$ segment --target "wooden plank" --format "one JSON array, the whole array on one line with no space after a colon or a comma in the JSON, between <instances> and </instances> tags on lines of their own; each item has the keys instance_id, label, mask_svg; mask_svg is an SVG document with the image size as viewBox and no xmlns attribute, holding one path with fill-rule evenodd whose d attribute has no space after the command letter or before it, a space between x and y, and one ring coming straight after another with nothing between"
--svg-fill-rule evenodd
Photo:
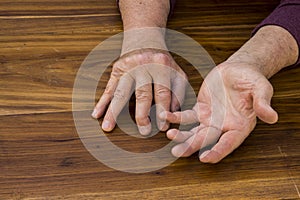
<instances>
[{"instance_id":1,"label":"wooden plank","mask_svg":"<svg viewBox=\"0 0 300 200\"><path fill-rule=\"evenodd\" d=\"M116 171L104 165L93 157L82 144L76 131L72 116L72 92L74 80L78 69L86 56L97 44L109 37L122 31L122 24L114 1L104 0L90 0L86 1L74 0L17 0L13 1L1 0L0 15L0 199L298 199L300 186L300 115L300 81L300 67L285 69L271 79L275 92L272 103L279 114L279 122L274 125L267 125L259 121L257 127L241 147L220 163L216 165L199 164L196 154L188 158L182 158L165 168L152 172L141 174L132 174ZM252 29L275 8L279 1L275 0L262 1L258 0L251 1L229 0L221 1L205 0L200 2L196 0L177 1L175 12L169 23L169 27L189 35L203 45L217 63L222 62L249 38ZM148 152L160 148L168 142L163 132L146 140L127 136L117 127L108 137L117 145L131 152ZM187 62L175 55L176 60L188 74L194 90L197 91L202 79ZM110 72L109 67L98 84L98 97L102 92ZM126 128L134 130L135 126ZM131 112L134 107L131 103Z\"/></svg>"},{"instance_id":2,"label":"wooden plank","mask_svg":"<svg viewBox=\"0 0 300 200\"><path fill-rule=\"evenodd\" d=\"M283 121L272 127L261 123L240 148L218 165L212 165L200 164L195 154L189 158L180 159L168 167L154 172L142 174L130 174L116 171L105 166L91 156L83 146L77 135L73 125L71 113L53 113L48 114L9 116L0 116L1 124L0 139L1 143L0 166L0 197L5 199L18 195L25 198L34 197L46 197L67 195L66 199L95 198L122 198L127 199L134 198L137 192L137 196L173 197L179 198L183 196L188 198L205 197L228 198L243 198L262 199L297 198L297 192L295 188L300 186L300 176L299 135L299 126L292 129L287 128L291 125ZM137 140L126 136L117 128L109 137L114 142L119 145L122 138L127 137L120 146L130 151L140 152L144 149L151 150L154 145L155 149L167 141L163 133L156 137L147 140L141 139ZM287 134L285 130L290 130Z\"/></svg>"}]
</instances>

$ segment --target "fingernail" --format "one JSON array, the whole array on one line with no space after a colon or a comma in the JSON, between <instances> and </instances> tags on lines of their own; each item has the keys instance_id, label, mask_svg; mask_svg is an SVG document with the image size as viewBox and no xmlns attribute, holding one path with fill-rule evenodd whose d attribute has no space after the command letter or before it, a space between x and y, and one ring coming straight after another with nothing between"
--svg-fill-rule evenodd
<instances>
[{"instance_id":1,"label":"fingernail","mask_svg":"<svg viewBox=\"0 0 300 200\"><path fill-rule=\"evenodd\" d=\"M178 157L178 158L182 156L183 153L180 153L180 152L176 146L173 148L172 148L171 152L174 157Z\"/></svg>"},{"instance_id":2,"label":"fingernail","mask_svg":"<svg viewBox=\"0 0 300 200\"><path fill-rule=\"evenodd\" d=\"M138 129L141 135L145 136L150 134L151 132L151 124L149 124L145 126L138 126Z\"/></svg>"},{"instance_id":3,"label":"fingernail","mask_svg":"<svg viewBox=\"0 0 300 200\"><path fill-rule=\"evenodd\" d=\"M161 121L160 123L159 121L159 130L162 131L167 131L168 127L169 128L167 123L165 121Z\"/></svg>"},{"instance_id":4,"label":"fingernail","mask_svg":"<svg viewBox=\"0 0 300 200\"><path fill-rule=\"evenodd\" d=\"M166 111L164 111L160 113L159 116L160 119L165 119L167 115Z\"/></svg>"},{"instance_id":5,"label":"fingernail","mask_svg":"<svg viewBox=\"0 0 300 200\"><path fill-rule=\"evenodd\" d=\"M167 132L167 137L172 140L175 139L177 134L178 134L178 130L176 129L172 129Z\"/></svg>"},{"instance_id":6,"label":"fingernail","mask_svg":"<svg viewBox=\"0 0 300 200\"><path fill-rule=\"evenodd\" d=\"M97 118L98 111L95 109L94 108L92 115L92 117Z\"/></svg>"},{"instance_id":7,"label":"fingernail","mask_svg":"<svg viewBox=\"0 0 300 200\"><path fill-rule=\"evenodd\" d=\"M102 125L102 129L107 130L110 128L110 124L109 121L105 120L106 121L103 121Z\"/></svg>"},{"instance_id":8,"label":"fingernail","mask_svg":"<svg viewBox=\"0 0 300 200\"><path fill-rule=\"evenodd\" d=\"M202 159L206 157L209 153L211 151L205 151L205 152L201 154L200 159Z\"/></svg>"}]
</instances>

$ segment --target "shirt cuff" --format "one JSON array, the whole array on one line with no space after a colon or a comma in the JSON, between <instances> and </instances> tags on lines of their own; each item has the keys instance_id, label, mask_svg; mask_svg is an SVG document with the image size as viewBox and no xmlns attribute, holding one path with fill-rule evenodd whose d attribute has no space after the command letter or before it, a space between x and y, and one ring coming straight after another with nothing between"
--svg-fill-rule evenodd
<instances>
[{"instance_id":1,"label":"shirt cuff","mask_svg":"<svg viewBox=\"0 0 300 200\"><path fill-rule=\"evenodd\" d=\"M279 6L265 19L253 30L252 35L252 36L262 27L268 25L276 25L281 27L287 30L295 39L298 45L298 49L299 54L298 58L296 62L293 66L298 65L300 64L300 1L298 0L282 0Z\"/></svg>"}]
</instances>

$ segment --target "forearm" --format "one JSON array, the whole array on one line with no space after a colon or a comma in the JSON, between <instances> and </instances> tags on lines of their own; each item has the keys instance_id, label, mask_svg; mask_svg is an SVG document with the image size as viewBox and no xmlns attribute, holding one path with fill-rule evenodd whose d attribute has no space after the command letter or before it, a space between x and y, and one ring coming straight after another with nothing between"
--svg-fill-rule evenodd
<instances>
[{"instance_id":1,"label":"forearm","mask_svg":"<svg viewBox=\"0 0 300 200\"><path fill-rule=\"evenodd\" d=\"M132 51L140 49L149 48L168 50L165 44L164 35L164 29L160 29L166 27L170 6L169 0L120 0L119 3L120 11L122 16L124 31L124 38L122 47L122 51L121 56Z\"/></svg>"},{"instance_id":2,"label":"forearm","mask_svg":"<svg viewBox=\"0 0 300 200\"><path fill-rule=\"evenodd\" d=\"M247 42L235 53L226 61L229 62L237 62L251 64L252 66L256 66L259 71L265 76L269 78L283 68L292 65L297 61L299 52L297 43L294 37L286 30L278 26L270 25L263 27L259 29L255 35Z\"/></svg>"},{"instance_id":3,"label":"forearm","mask_svg":"<svg viewBox=\"0 0 300 200\"><path fill-rule=\"evenodd\" d=\"M166 25L168 16L170 9L170 5L169 0L120 0L119 3L120 10L122 17L123 22L124 30L125 31L135 28L152 27L160 27L164 28Z\"/></svg>"}]
</instances>

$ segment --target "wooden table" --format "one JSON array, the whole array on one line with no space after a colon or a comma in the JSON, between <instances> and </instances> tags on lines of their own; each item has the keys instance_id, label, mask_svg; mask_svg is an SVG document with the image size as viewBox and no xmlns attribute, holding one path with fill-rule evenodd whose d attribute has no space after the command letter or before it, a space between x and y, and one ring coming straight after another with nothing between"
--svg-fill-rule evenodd
<instances>
[{"instance_id":1,"label":"wooden table","mask_svg":"<svg viewBox=\"0 0 300 200\"><path fill-rule=\"evenodd\" d=\"M104 165L93 157L83 146L75 128L72 113L72 90L76 73L84 59L95 46L107 38L122 31L120 15L113 0L16 0L12 1L0 0L0 9L0 199L216 199L299 199L300 181L300 89L300 68L290 68L282 71L271 79L275 92L272 104L279 114L279 123L270 126L259 121L256 128L239 149L234 152L220 163L215 165L201 164L198 160L196 154L188 158L179 159L167 167L153 172L138 174L127 173L114 170ZM213 0L186 0L177 2L174 14L171 18L168 27L186 34L200 43L211 55L216 63L220 63L241 46L249 37L252 29L276 7L279 1ZM124 138L118 127L108 137L121 147L134 151L150 151L168 142L163 132L148 140ZM103 91L109 70L99 84L99 94ZM191 76L196 91L199 87L200 77ZM190 69L182 61L178 61L188 74Z\"/></svg>"}]
</instances>

